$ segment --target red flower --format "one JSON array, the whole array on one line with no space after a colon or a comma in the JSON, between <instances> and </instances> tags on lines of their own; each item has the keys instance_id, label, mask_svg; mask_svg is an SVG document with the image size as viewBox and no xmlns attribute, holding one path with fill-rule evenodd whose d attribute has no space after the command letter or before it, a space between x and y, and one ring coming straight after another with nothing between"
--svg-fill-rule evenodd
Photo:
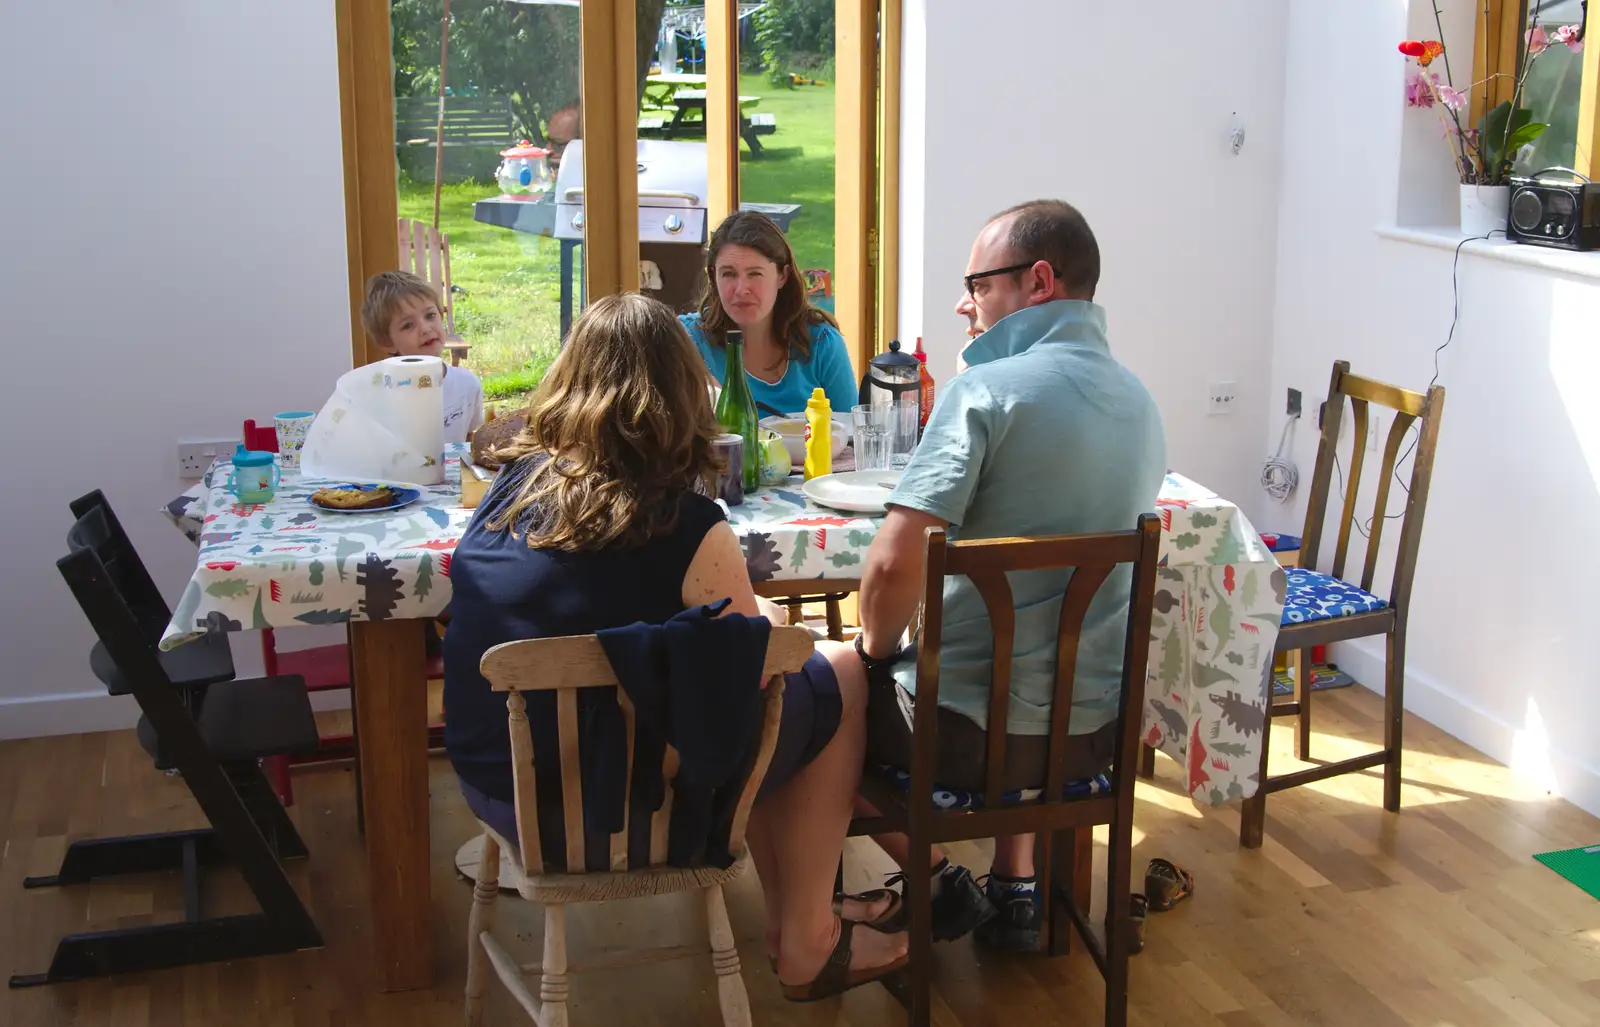
<instances>
[{"instance_id":1,"label":"red flower","mask_svg":"<svg viewBox=\"0 0 1600 1027\"><path fill-rule=\"evenodd\" d=\"M1407 40L1399 44L1398 49L1403 55L1417 59L1420 66L1427 67L1433 59L1444 53L1444 47L1442 43L1435 40L1423 41Z\"/></svg>"}]
</instances>

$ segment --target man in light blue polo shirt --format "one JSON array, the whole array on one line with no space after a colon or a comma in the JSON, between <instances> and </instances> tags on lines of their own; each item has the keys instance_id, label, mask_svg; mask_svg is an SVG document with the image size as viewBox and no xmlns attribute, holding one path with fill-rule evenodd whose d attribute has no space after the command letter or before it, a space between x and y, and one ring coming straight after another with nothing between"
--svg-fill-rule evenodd
<instances>
[{"instance_id":1,"label":"man in light blue polo shirt","mask_svg":"<svg viewBox=\"0 0 1600 1027\"><path fill-rule=\"evenodd\" d=\"M1104 310L1092 302L1099 276L1098 244L1079 211L1061 201L1034 201L998 214L981 232L969 257L965 293L956 310L968 319L971 342L962 355L966 369L943 389L918 448L890 499L888 515L867 556L862 580L859 649L869 670L868 760L909 768L916 676L913 649L896 653L920 597L926 528L945 528L952 540L1132 530L1139 514L1153 509L1166 468L1166 446L1159 412L1144 385L1110 354ZM944 589L936 780L949 788L983 789L993 633L983 601L968 578L947 578ZM1009 574L1016 611L1005 780L1006 790L1041 786L1044 780L1060 606L1071 572L1047 570ZM978 926L980 940L1011 950L1036 948L1041 915L1030 835L998 839L987 892L935 851L935 938L950 939ZM1108 578L1091 603L1080 638L1070 725L1068 780L1091 777L1111 764L1132 571L1126 564ZM878 839L903 866L907 855L904 835Z\"/></svg>"}]
</instances>

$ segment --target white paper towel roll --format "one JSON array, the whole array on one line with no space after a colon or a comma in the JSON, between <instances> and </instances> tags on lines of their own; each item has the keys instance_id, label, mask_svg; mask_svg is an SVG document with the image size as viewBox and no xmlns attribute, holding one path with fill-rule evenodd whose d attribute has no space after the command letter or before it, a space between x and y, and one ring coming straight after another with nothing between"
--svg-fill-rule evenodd
<instances>
[{"instance_id":1,"label":"white paper towel roll","mask_svg":"<svg viewBox=\"0 0 1600 1027\"><path fill-rule=\"evenodd\" d=\"M301 460L302 474L314 477L413 483L425 485L443 483L443 360L432 356L399 356L357 368L342 376L308 433Z\"/></svg>"}]
</instances>

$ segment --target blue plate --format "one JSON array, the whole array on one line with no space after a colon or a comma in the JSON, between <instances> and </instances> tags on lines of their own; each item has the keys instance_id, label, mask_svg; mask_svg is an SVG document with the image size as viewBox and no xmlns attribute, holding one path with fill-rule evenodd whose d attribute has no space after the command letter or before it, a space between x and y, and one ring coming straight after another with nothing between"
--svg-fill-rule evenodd
<instances>
[{"instance_id":1,"label":"blue plate","mask_svg":"<svg viewBox=\"0 0 1600 1027\"><path fill-rule=\"evenodd\" d=\"M324 506L309 497L307 503L322 512L345 514L372 514L396 510L412 504L422 497L421 489L403 486L355 483L338 483L323 487L329 488L350 489L372 492L386 489L394 493L394 501L384 506L350 509Z\"/></svg>"}]
</instances>

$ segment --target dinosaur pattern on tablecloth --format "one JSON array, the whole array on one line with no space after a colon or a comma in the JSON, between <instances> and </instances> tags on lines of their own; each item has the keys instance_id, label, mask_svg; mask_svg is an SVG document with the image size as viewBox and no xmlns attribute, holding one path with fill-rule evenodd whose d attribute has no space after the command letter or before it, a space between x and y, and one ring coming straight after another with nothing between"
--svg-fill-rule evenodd
<instances>
[{"instance_id":1,"label":"dinosaur pattern on tablecloth","mask_svg":"<svg viewBox=\"0 0 1600 1027\"><path fill-rule=\"evenodd\" d=\"M465 446L446 452L446 484L424 488L419 502L387 514L334 514L307 505L310 494L324 483L287 474L275 500L264 506L243 506L225 491L225 463L162 510L188 537L202 546L201 555L161 644L168 649L205 631L436 617L449 605L452 553L474 514L459 505L459 461ZM1254 794L1270 661L1285 596L1284 574L1238 508L1181 476L1169 474L1158 501L1162 530L1142 736L1182 764L1196 804L1233 802ZM794 487L755 490L729 512L729 522L740 537L751 581L857 579L881 519L818 507Z\"/></svg>"}]
</instances>

